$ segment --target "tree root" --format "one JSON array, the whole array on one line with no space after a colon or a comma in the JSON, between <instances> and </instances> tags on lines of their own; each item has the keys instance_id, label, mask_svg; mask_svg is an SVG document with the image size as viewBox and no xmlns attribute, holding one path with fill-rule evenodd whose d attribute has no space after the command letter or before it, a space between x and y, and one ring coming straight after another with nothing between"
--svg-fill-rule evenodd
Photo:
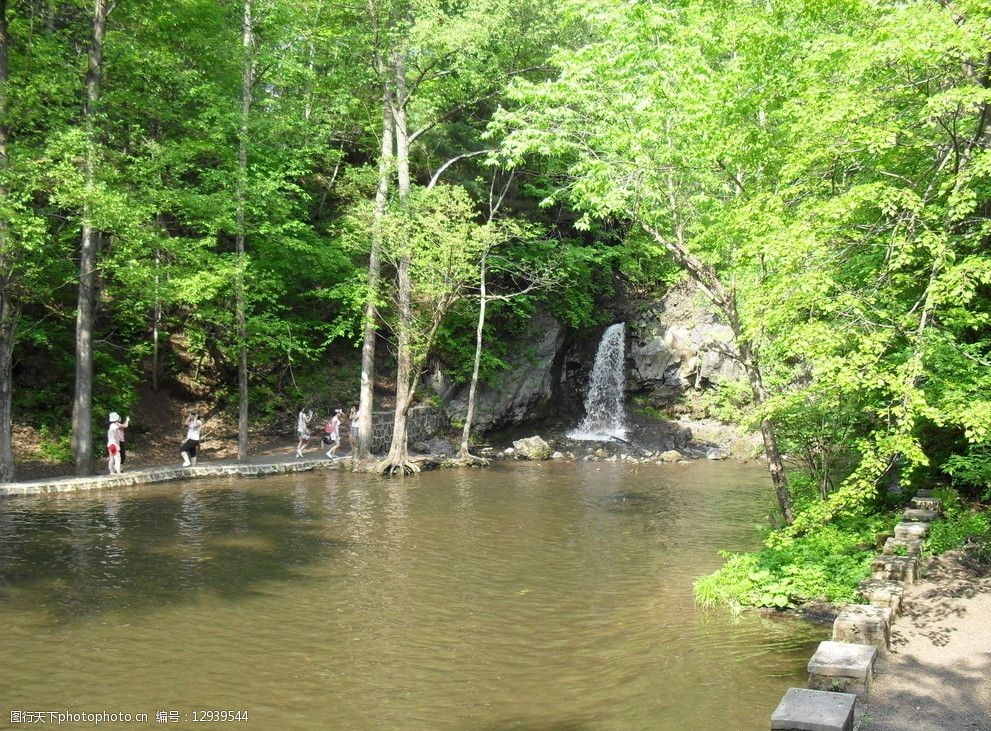
<instances>
[{"instance_id":1,"label":"tree root","mask_svg":"<svg viewBox=\"0 0 991 731\"><path fill-rule=\"evenodd\" d=\"M395 460L387 458L377 464L376 469L380 474L392 476L401 476L419 473L421 470L417 464L408 459L399 459Z\"/></svg>"}]
</instances>

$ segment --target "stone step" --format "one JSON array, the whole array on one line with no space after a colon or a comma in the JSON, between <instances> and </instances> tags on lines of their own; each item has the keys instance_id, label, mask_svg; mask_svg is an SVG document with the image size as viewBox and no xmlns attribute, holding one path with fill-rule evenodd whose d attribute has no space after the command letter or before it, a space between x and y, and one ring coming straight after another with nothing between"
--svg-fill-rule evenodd
<instances>
[{"instance_id":1,"label":"stone step","mask_svg":"<svg viewBox=\"0 0 991 731\"><path fill-rule=\"evenodd\" d=\"M941 500L934 498L916 497L911 498L911 504L914 509L925 510L930 510L939 514L942 514L942 504Z\"/></svg>"},{"instance_id":2,"label":"stone step","mask_svg":"<svg viewBox=\"0 0 991 731\"><path fill-rule=\"evenodd\" d=\"M914 557L883 555L877 557L872 561L870 569L872 578L893 581L902 581L906 586L915 582L917 571L917 561Z\"/></svg>"},{"instance_id":3,"label":"stone step","mask_svg":"<svg viewBox=\"0 0 991 731\"><path fill-rule=\"evenodd\" d=\"M858 587L858 595L867 603L875 606L891 608L893 616L898 615L904 591L904 583L900 581L877 579L865 579Z\"/></svg>"},{"instance_id":4,"label":"stone step","mask_svg":"<svg viewBox=\"0 0 991 731\"><path fill-rule=\"evenodd\" d=\"M853 693L863 700L869 692L873 679L875 662L878 652L876 647L870 645L831 641L822 641L808 664L809 680L809 689L848 693Z\"/></svg>"},{"instance_id":5,"label":"stone step","mask_svg":"<svg viewBox=\"0 0 991 731\"><path fill-rule=\"evenodd\" d=\"M903 511L903 516L906 521L931 522L939 517L938 513L932 510L918 509L912 508L908 508Z\"/></svg>"},{"instance_id":6,"label":"stone step","mask_svg":"<svg viewBox=\"0 0 991 731\"><path fill-rule=\"evenodd\" d=\"M854 712L857 696L853 694L837 693L799 688L790 688L785 693L771 717L771 731L853 731Z\"/></svg>"},{"instance_id":7,"label":"stone step","mask_svg":"<svg viewBox=\"0 0 991 731\"><path fill-rule=\"evenodd\" d=\"M838 642L871 645L883 650L889 649L892 611L890 607L881 607L870 605L848 605L843 608L834 621L832 640Z\"/></svg>"},{"instance_id":8,"label":"stone step","mask_svg":"<svg viewBox=\"0 0 991 731\"><path fill-rule=\"evenodd\" d=\"M921 555L922 547L922 541L914 538L905 538L891 537L886 540L882 552L885 555L899 555L913 557L917 557Z\"/></svg>"},{"instance_id":9,"label":"stone step","mask_svg":"<svg viewBox=\"0 0 991 731\"><path fill-rule=\"evenodd\" d=\"M931 498L933 495L933 491L929 489L920 489L916 491L915 496L921 498Z\"/></svg>"},{"instance_id":10,"label":"stone step","mask_svg":"<svg viewBox=\"0 0 991 731\"><path fill-rule=\"evenodd\" d=\"M928 534L929 527L928 523L920 522L911 522L905 521L897 524L894 529L894 535L896 538L911 539L921 539Z\"/></svg>"}]
</instances>

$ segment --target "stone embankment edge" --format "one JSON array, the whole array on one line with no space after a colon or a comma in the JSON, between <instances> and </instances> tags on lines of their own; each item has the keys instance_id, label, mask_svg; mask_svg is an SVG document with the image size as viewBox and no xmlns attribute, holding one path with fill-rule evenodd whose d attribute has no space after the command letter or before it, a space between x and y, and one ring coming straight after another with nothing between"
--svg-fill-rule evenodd
<instances>
[{"instance_id":1,"label":"stone embankment edge","mask_svg":"<svg viewBox=\"0 0 991 731\"><path fill-rule=\"evenodd\" d=\"M808 688L789 688L772 714L770 728L774 731L852 731L857 700L867 698L874 676L874 665L878 655L889 650L891 623L898 614L904 589L916 580L923 539L930 522L940 517L942 506L929 490L919 490L891 537L885 541L883 551L871 564L871 577L860 584L859 594L869 603L846 605L834 621L832 639L821 643L808 665L809 677Z\"/></svg>"},{"instance_id":2,"label":"stone embankment edge","mask_svg":"<svg viewBox=\"0 0 991 731\"><path fill-rule=\"evenodd\" d=\"M0 498L71 492L99 489L117 488L174 481L215 477L244 476L262 476L338 468L341 460L320 459L273 463L202 465L187 467L157 468L138 470L120 475L42 480L29 482L0 484Z\"/></svg>"}]
</instances>

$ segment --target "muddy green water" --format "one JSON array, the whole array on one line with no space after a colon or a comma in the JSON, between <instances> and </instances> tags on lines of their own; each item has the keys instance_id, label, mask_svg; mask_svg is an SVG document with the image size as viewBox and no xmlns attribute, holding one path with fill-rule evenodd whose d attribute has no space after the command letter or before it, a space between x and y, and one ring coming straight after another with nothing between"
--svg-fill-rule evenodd
<instances>
[{"instance_id":1,"label":"muddy green water","mask_svg":"<svg viewBox=\"0 0 991 731\"><path fill-rule=\"evenodd\" d=\"M545 463L497 466L489 470L428 473L413 479L392 481L337 472L232 481L204 481L93 494L0 501L0 728L12 728L10 710L148 713L149 723L101 723L98 728L389 729L516 729L528 731L647 729L740 731L767 729L770 714L786 687L805 684L805 663L829 629L797 621L695 609L690 593L693 578L720 565L717 549L746 549L759 543L754 526L771 508L768 481L761 467L708 463L662 466ZM247 710L248 722L196 723L192 712L213 709ZM157 711L178 711L181 723L155 724Z\"/></svg>"}]
</instances>

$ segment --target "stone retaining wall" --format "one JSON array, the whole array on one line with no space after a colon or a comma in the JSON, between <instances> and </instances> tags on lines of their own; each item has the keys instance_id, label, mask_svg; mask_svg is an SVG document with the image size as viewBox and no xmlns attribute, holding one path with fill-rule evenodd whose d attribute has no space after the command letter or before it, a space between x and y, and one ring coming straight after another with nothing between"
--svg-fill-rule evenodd
<instances>
[{"instance_id":1,"label":"stone retaining wall","mask_svg":"<svg viewBox=\"0 0 991 731\"><path fill-rule=\"evenodd\" d=\"M422 406L410 409L407 418L408 439L410 444L428 440L433 436L448 429L450 422L449 418L444 408L433 406ZM388 450L392 438L395 411L379 411L373 413L372 426L373 440L372 449L373 453L380 453Z\"/></svg>"},{"instance_id":2,"label":"stone retaining wall","mask_svg":"<svg viewBox=\"0 0 991 731\"><path fill-rule=\"evenodd\" d=\"M252 464L215 464L181 467L156 468L135 471L113 476L108 475L74 478L64 478L41 481L0 484L0 497L46 494L96 489L114 488L206 477L241 476L260 476L302 472L320 469L331 469L337 466L337 461L322 459L318 460L298 460L274 463Z\"/></svg>"}]
</instances>

